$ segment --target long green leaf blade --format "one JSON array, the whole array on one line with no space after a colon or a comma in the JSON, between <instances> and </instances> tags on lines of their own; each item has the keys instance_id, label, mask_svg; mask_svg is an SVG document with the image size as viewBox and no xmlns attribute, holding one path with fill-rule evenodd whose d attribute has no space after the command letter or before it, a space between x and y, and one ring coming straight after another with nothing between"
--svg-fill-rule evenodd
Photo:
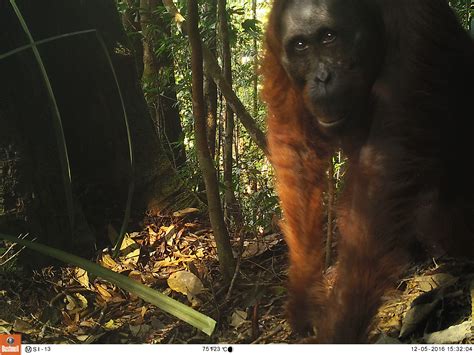
<instances>
[{"instance_id":1,"label":"long green leaf blade","mask_svg":"<svg viewBox=\"0 0 474 355\"><path fill-rule=\"evenodd\" d=\"M66 252L34 242L24 240L0 233L0 238L25 246L39 252L55 258L69 264L72 264L84 269L93 274L112 282L121 288L127 291L135 294L144 300L171 314L202 331L207 335L211 335L215 329L216 321L213 319L161 293L125 276L103 267L90 261Z\"/></svg>"}]
</instances>

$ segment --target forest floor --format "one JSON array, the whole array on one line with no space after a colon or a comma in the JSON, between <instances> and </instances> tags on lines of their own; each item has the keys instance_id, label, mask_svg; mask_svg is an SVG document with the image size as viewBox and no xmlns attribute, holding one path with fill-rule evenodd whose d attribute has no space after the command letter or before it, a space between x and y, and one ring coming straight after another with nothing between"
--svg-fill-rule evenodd
<instances>
[{"instance_id":1,"label":"forest floor","mask_svg":"<svg viewBox=\"0 0 474 355\"><path fill-rule=\"evenodd\" d=\"M223 287L216 256L216 246L210 228L193 217L193 210L176 213L174 218L149 217L142 230L128 235L118 259L112 259L109 250L103 250L97 256L97 263L128 276L189 305L217 321L216 331L210 337L152 305L104 280L87 274L84 270L73 267L48 267L34 273L33 278L17 271L0 271L0 333L22 333L24 342L49 344L56 343L152 343L180 344L185 343L223 344L252 343L297 343L285 318L286 282L287 274L286 245L280 232L256 236L234 235L233 240L234 250L239 250L238 269L230 289ZM474 263L439 259L413 266L393 291L387 294L376 318L370 336L372 342L385 343L474 343L473 329L474 295Z\"/></svg>"}]
</instances>

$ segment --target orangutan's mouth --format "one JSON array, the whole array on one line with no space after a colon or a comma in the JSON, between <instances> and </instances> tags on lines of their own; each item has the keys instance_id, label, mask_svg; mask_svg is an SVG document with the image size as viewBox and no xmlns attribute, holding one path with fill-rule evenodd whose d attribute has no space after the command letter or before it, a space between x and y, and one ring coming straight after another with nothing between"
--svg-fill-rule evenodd
<instances>
[{"instance_id":1,"label":"orangutan's mouth","mask_svg":"<svg viewBox=\"0 0 474 355\"><path fill-rule=\"evenodd\" d=\"M333 128L338 126L345 122L346 118L347 117L343 116L339 118L336 118L338 119L328 121L328 120L317 119L319 125L323 127L324 128Z\"/></svg>"}]
</instances>

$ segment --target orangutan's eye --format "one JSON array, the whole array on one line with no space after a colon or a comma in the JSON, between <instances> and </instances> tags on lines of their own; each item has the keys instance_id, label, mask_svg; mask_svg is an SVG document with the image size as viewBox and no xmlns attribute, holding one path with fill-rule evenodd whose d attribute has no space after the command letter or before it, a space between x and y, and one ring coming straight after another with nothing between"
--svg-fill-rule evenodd
<instances>
[{"instance_id":1,"label":"orangutan's eye","mask_svg":"<svg viewBox=\"0 0 474 355\"><path fill-rule=\"evenodd\" d=\"M334 42L335 41L337 37L335 32L331 30L327 30L325 31L324 31L321 37L321 42L323 45L327 45Z\"/></svg>"}]
</instances>

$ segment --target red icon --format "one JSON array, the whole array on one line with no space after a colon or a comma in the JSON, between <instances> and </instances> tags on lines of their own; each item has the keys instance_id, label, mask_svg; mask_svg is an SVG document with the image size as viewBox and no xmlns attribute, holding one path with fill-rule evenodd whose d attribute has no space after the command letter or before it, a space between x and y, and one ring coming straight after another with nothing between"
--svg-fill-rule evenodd
<instances>
[{"instance_id":1,"label":"red icon","mask_svg":"<svg viewBox=\"0 0 474 355\"><path fill-rule=\"evenodd\" d=\"M19 334L0 334L0 355L20 355L21 353L21 335Z\"/></svg>"}]
</instances>

